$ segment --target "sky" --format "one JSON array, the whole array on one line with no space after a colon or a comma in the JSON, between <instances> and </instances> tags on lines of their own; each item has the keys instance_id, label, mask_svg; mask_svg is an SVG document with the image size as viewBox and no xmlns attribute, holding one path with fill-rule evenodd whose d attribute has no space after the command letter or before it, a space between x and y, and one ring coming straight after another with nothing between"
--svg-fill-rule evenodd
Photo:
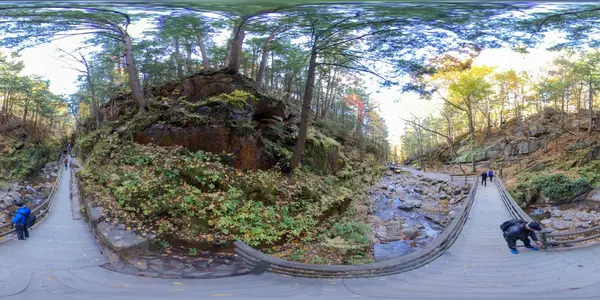
<instances>
[{"instance_id":1,"label":"sky","mask_svg":"<svg viewBox=\"0 0 600 300\"><path fill-rule=\"evenodd\" d=\"M371 92L381 104L380 109L380 113L385 120L389 130L389 139L392 144L396 144L404 132L405 122L401 119L410 119L412 114L418 117L424 117L432 114L436 114L442 106L442 101L438 99L427 100L421 99L415 93L407 94L403 94L397 89L380 89L372 87ZM481 53L475 60L475 65L485 65L493 67L498 71L508 70L512 69L516 71L527 71L531 73L537 72L541 69L550 64L552 60L558 53L549 51L541 48L531 49L529 54L519 54L507 48L491 49L485 49Z\"/></svg>"},{"instance_id":2,"label":"sky","mask_svg":"<svg viewBox=\"0 0 600 300\"><path fill-rule=\"evenodd\" d=\"M41 75L50 80L50 88L53 93L68 95L76 92L78 72L59 58L58 48L67 51L71 51L80 47L84 37L78 36L60 40L21 51L22 59L25 63L24 74ZM396 144L404 131L405 123L402 119L409 119L412 114L421 117L437 113L442 104L440 100L427 100L421 99L415 94L404 94L397 88L381 88L374 78L372 83L367 82L368 90L376 101L380 103L379 112L388 126L390 144ZM485 49L476 59L475 64L493 66L500 70L524 70L535 72L551 62L556 53L547 51L541 48L535 49L528 54L518 54L509 49ZM133 38L140 37L143 31L151 25L146 22L139 22L131 25L129 31Z\"/></svg>"}]
</instances>

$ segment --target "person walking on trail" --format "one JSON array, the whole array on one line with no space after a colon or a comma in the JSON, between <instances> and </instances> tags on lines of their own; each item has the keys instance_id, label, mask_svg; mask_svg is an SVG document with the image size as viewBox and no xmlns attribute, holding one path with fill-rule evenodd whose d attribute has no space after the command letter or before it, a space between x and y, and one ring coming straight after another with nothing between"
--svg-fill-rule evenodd
<instances>
[{"instance_id":1,"label":"person walking on trail","mask_svg":"<svg viewBox=\"0 0 600 300\"><path fill-rule=\"evenodd\" d=\"M482 182L482 185L487 186L487 172L484 171L481 175L482 180L481 184Z\"/></svg>"},{"instance_id":2,"label":"person walking on trail","mask_svg":"<svg viewBox=\"0 0 600 300\"><path fill-rule=\"evenodd\" d=\"M16 211L12 221L13 221L13 225L17 234L18 240L25 240L25 238L29 238L29 233L27 223L29 217L31 213L30 209L21 202L14 203L18 208Z\"/></svg>"},{"instance_id":3,"label":"person walking on trail","mask_svg":"<svg viewBox=\"0 0 600 300\"><path fill-rule=\"evenodd\" d=\"M487 176L488 176L491 183L493 182L494 172L490 169L488 172Z\"/></svg>"},{"instance_id":4,"label":"person walking on trail","mask_svg":"<svg viewBox=\"0 0 600 300\"><path fill-rule=\"evenodd\" d=\"M517 240L521 240L526 248L528 248L534 251L538 251L538 247L541 247L541 243L538 239L535 231L541 231L542 229L539 223L535 222L528 222L523 220L517 219L512 219L504 222L500 227L503 232L504 239L507 243L508 247L513 254L518 254L516 242ZM535 242L537 247L531 245L530 237Z\"/></svg>"},{"instance_id":5,"label":"person walking on trail","mask_svg":"<svg viewBox=\"0 0 600 300\"><path fill-rule=\"evenodd\" d=\"M68 157L69 156L65 157L64 162L65 171L68 167L69 161Z\"/></svg>"}]
</instances>

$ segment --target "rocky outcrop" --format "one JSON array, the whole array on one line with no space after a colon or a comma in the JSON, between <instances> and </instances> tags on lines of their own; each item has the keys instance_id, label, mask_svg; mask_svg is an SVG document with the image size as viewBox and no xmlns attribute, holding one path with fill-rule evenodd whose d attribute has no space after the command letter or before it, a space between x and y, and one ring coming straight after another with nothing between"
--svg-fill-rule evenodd
<instances>
[{"instance_id":1,"label":"rocky outcrop","mask_svg":"<svg viewBox=\"0 0 600 300\"><path fill-rule=\"evenodd\" d=\"M118 126L113 130L121 136L132 137L137 143L164 146L181 146L192 151L200 150L224 155L224 161L237 168L250 170L269 169L277 165L284 165L290 157L294 147L298 133L299 112L290 110L283 102L260 93L255 89L251 80L240 75L233 75L220 72L208 72L194 75L179 81L148 91L156 98L148 103L152 111L143 121L138 120L132 124ZM324 135L317 128L310 126L301 164L310 166L313 170L322 173L334 173L341 167L340 144L334 140ZM127 94L119 94L104 107L105 118L126 121L135 109Z\"/></svg>"},{"instance_id":2,"label":"rocky outcrop","mask_svg":"<svg viewBox=\"0 0 600 300\"><path fill-rule=\"evenodd\" d=\"M196 151L201 150L218 154L223 153L233 154L229 163L237 168L250 170L267 169L273 166L275 162L273 157L269 153L264 150L259 138L254 134L250 134L246 136L239 136L233 133L229 128L220 125L192 126L184 128L161 124L153 124L144 130L135 134L135 142L142 144L152 144L160 146L173 146L177 145L182 146L192 151Z\"/></svg>"},{"instance_id":3,"label":"rocky outcrop","mask_svg":"<svg viewBox=\"0 0 600 300\"><path fill-rule=\"evenodd\" d=\"M532 153L544 147L544 142L536 138L529 138L527 139L515 140L506 145L504 149L504 157L510 157L522 155L527 155Z\"/></svg>"},{"instance_id":4,"label":"rocky outcrop","mask_svg":"<svg viewBox=\"0 0 600 300\"><path fill-rule=\"evenodd\" d=\"M214 96L231 93L237 90L241 90L248 91L259 97L249 103L254 108L253 115L255 120L258 120L276 117L282 120L287 118L289 115L283 102L277 99L268 97L260 94L255 90L250 80L240 75L232 75L221 72L213 72L209 73L202 73L190 76L179 82L166 85L153 91L158 96L166 97L170 99L184 99L189 102L194 103L200 102Z\"/></svg>"}]
</instances>

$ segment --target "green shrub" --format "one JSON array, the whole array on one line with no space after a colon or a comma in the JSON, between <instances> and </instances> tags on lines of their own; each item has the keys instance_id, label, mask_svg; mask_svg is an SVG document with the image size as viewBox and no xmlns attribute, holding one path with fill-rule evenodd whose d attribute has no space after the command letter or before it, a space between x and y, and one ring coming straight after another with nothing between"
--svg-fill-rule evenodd
<instances>
[{"instance_id":1,"label":"green shrub","mask_svg":"<svg viewBox=\"0 0 600 300\"><path fill-rule=\"evenodd\" d=\"M545 175L535 178L532 182L535 188L545 196L553 203L557 204L567 202L575 197L584 193L590 189L590 184L588 180L584 178L574 179L570 178L563 174L552 174L548 175Z\"/></svg>"},{"instance_id":2,"label":"green shrub","mask_svg":"<svg viewBox=\"0 0 600 300\"><path fill-rule=\"evenodd\" d=\"M93 196L109 213L109 217L141 231L155 233L161 238L173 237L193 243L227 244L239 239L253 246L267 246L284 241L301 238L327 229L318 227L322 216L343 203L353 192L335 176L323 177L297 169L290 179L276 171L243 172L222 164L217 156L201 151L193 153L179 147L158 147L127 143L109 144L102 140L97 143L85 169L81 174L86 193ZM352 243L364 243L364 229L355 224L336 227L335 232Z\"/></svg>"}]
</instances>

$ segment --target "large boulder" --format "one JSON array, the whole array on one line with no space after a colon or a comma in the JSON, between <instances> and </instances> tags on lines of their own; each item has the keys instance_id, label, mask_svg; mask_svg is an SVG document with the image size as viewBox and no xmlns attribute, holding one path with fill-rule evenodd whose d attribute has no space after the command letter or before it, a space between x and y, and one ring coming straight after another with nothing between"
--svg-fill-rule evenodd
<instances>
[{"instance_id":1,"label":"large boulder","mask_svg":"<svg viewBox=\"0 0 600 300\"><path fill-rule=\"evenodd\" d=\"M122 225L118 225L107 222L101 222L97 224L97 229L100 234L97 237L110 248L118 253L134 253L140 251L148 251L151 244L155 236L142 236L138 234L133 230L129 230Z\"/></svg>"},{"instance_id":2,"label":"large boulder","mask_svg":"<svg viewBox=\"0 0 600 300\"><path fill-rule=\"evenodd\" d=\"M9 192L7 196L11 197L16 202L22 202L22 198L20 194L18 192L12 191L13 192Z\"/></svg>"},{"instance_id":3,"label":"large boulder","mask_svg":"<svg viewBox=\"0 0 600 300\"><path fill-rule=\"evenodd\" d=\"M593 201L600 202L600 187L596 188L587 194L586 200L591 201Z\"/></svg>"},{"instance_id":4,"label":"large boulder","mask_svg":"<svg viewBox=\"0 0 600 300\"><path fill-rule=\"evenodd\" d=\"M421 232L420 230L415 227L407 227L403 229L402 232L408 239L415 239L420 236Z\"/></svg>"},{"instance_id":5,"label":"large boulder","mask_svg":"<svg viewBox=\"0 0 600 300\"><path fill-rule=\"evenodd\" d=\"M504 149L504 156L506 157L517 156L519 153L519 149L516 144L512 143L509 144L508 143Z\"/></svg>"},{"instance_id":6,"label":"large boulder","mask_svg":"<svg viewBox=\"0 0 600 300\"><path fill-rule=\"evenodd\" d=\"M518 153L520 155L525 155L530 153L530 146L529 141L525 140L526 141L521 141L517 143Z\"/></svg>"},{"instance_id":7,"label":"large boulder","mask_svg":"<svg viewBox=\"0 0 600 300\"><path fill-rule=\"evenodd\" d=\"M572 228L575 224L573 222L560 220L553 220L551 224L551 227L558 230L564 230Z\"/></svg>"},{"instance_id":8,"label":"large boulder","mask_svg":"<svg viewBox=\"0 0 600 300\"><path fill-rule=\"evenodd\" d=\"M538 137L548 134L548 128L545 126L541 124L536 122L537 123L533 123L529 129L530 133L530 136L534 137Z\"/></svg>"},{"instance_id":9,"label":"large boulder","mask_svg":"<svg viewBox=\"0 0 600 300\"><path fill-rule=\"evenodd\" d=\"M402 223L398 221L390 221L385 224L386 231L387 235L386 236L388 241L391 241L400 240L402 236Z\"/></svg>"},{"instance_id":10,"label":"large boulder","mask_svg":"<svg viewBox=\"0 0 600 300\"><path fill-rule=\"evenodd\" d=\"M591 161L596 159L600 157L600 146L595 146L586 153L578 164L581 166L585 165Z\"/></svg>"},{"instance_id":11,"label":"large boulder","mask_svg":"<svg viewBox=\"0 0 600 300\"><path fill-rule=\"evenodd\" d=\"M405 200L399 204L398 208L404 210L412 210L412 209L421 207L422 203L422 201L421 200L413 199L409 199Z\"/></svg>"}]
</instances>

